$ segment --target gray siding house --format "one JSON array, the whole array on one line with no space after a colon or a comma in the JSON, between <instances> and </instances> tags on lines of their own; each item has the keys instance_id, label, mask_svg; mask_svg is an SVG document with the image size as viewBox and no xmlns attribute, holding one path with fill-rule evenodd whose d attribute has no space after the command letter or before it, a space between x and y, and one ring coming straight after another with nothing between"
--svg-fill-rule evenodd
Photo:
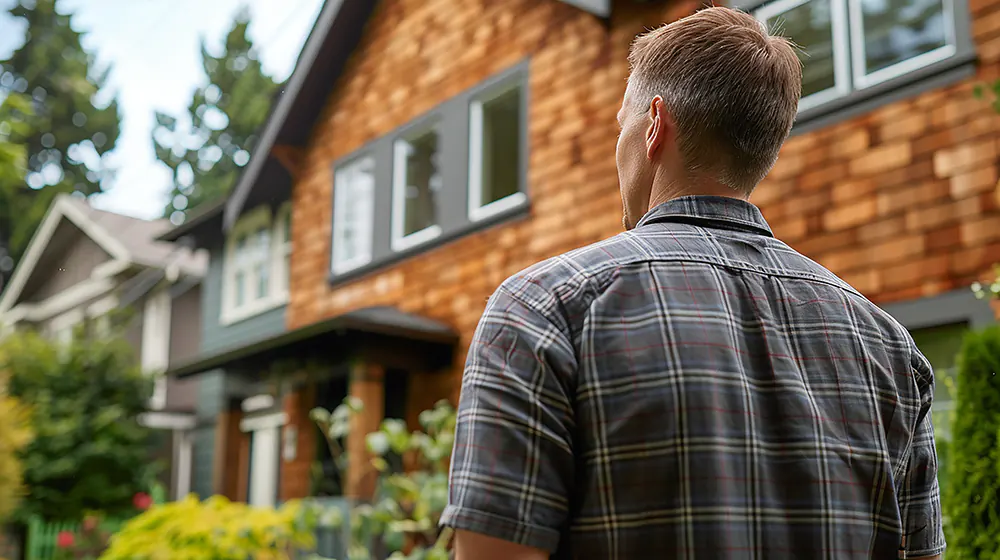
<instances>
[{"instance_id":1,"label":"gray siding house","mask_svg":"<svg viewBox=\"0 0 1000 560\"><path fill-rule=\"evenodd\" d=\"M161 478L173 497L186 495L190 491L193 417L197 393L197 382L168 378L165 373L171 364L187 360L197 354L201 333L200 313L202 282L207 266L207 254L178 245L154 239L172 226L165 220L147 221L98 210L79 197L61 195L55 199L0 296L0 335L23 329L35 329L56 341L70 342L78 324L90 319L98 332L110 329L110 312L124 307L132 310L125 334L143 370L156 378L155 390L142 421L160 435L153 454L168 466Z\"/></svg>"},{"instance_id":2,"label":"gray siding house","mask_svg":"<svg viewBox=\"0 0 1000 560\"><path fill-rule=\"evenodd\" d=\"M288 203L280 198L257 206L226 235L222 230L222 203L210 205L189 219L185 224L162 235L160 240L197 246L209 255L206 275L202 284L200 308L201 335L197 354L171 367L171 379L197 379L199 388L194 408L192 490L201 496L217 494L259 505L273 505L277 500L278 462L278 431L283 422L280 406L261 386L267 382L262 376L269 370L270 359L240 360L243 354L285 333L285 307L288 296L288 260L290 251ZM229 413L234 408L251 412L261 411L255 423ZM256 441L246 436L259 431Z\"/></svg>"}]
</instances>

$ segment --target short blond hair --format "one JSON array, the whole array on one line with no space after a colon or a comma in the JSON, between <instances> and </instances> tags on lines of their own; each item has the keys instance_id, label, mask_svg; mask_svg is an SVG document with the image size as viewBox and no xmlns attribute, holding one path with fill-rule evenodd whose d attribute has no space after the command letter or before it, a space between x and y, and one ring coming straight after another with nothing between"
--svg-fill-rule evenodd
<instances>
[{"instance_id":1,"label":"short blond hair","mask_svg":"<svg viewBox=\"0 0 1000 560\"><path fill-rule=\"evenodd\" d=\"M802 68L794 46L785 38L769 34L765 26L747 13L724 7L710 7L637 37L629 54L631 73L629 78L632 103L636 109L648 110L654 96L661 96L677 127L677 140L683 163L691 178L708 176L748 196L775 164L779 151L793 124L801 91Z\"/></svg>"}]
</instances>

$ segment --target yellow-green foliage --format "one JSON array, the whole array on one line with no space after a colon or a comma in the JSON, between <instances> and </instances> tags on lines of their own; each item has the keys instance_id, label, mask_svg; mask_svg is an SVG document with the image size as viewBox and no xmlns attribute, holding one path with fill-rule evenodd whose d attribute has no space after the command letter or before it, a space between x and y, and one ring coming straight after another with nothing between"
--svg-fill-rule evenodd
<instances>
[{"instance_id":1,"label":"yellow-green foliage","mask_svg":"<svg viewBox=\"0 0 1000 560\"><path fill-rule=\"evenodd\" d=\"M29 427L30 417L26 408L15 399L6 395L4 379L0 379L0 522L5 521L17 506L24 491L22 465L18 455L31 438L31 432Z\"/></svg>"},{"instance_id":2,"label":"yellow-green foliage","mask_svg":"<svg viewBox=\"0 0 1000 560\"><path fill-rule=\"evenodd\" d=\"M314 548L314 524L310 519L311 511L295 501L286 502L280 509L260 508L232 502L221 496L214 496L202 502L192 495L181 501L155 506L130 521L112 538L110 546L101 556L100 560L248 560L291 560L294 551L308 551Z\"/></svg>"}]
</instances>

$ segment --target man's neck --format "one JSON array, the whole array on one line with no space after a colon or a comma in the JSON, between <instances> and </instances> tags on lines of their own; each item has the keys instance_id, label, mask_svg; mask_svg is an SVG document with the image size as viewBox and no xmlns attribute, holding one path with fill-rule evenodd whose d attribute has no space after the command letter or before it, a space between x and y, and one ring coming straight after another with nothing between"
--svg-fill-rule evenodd
<instances>
[{"instance_id":1,"label":"man's neck","mask_svg":"<svg viewBox=\"0 0 1000 560\"><path fill-rule=\"evenodd\" d=\"M703 181L682 183L674 181L659 185L654 185L650 195L649 210L669 201L684 196L714 196L727 197L746 201L748 197L723 184L713 181Z\"/></svg>"}]
</instances>

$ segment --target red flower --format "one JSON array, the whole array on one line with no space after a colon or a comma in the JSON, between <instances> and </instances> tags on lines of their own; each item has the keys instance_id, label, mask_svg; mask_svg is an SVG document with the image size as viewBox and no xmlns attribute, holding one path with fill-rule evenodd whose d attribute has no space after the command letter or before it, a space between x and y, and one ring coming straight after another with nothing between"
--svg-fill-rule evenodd
<instances>
[{"instance_id":1,"label":"red flower","mask_svg":"<svg viewBox=\"0 0 1000 560\"><path fill-rule=\"evenodd\" d=\"M83 519L82 526L83 530L88 532L92 531L97 528L98 524L98 519L93 516L88 516Z\"/></svg>"},{"instance_id":2,"label":"red flower","mask_svg":"<svg viewBox=\"0 0 1000 560\"><path fill-rule=\"evenodd\" d=\"M140 510L146 510L152 506L153 502L152 498L147 494L143 492L139 492L134 495L133 499L133 503L134 507Z\"/></svg>"},{"instance_id":3,"label":"red flower","mask_svg":"<svg viewBox=\"0 0 1000 560\"><path fill-rule=\"evenodd\" d=\"M74 545L75 540L74 533L67 531L62 531L58 533L56 545L57 543L57 547L65 549L70 547Z\"/></svg>"}]
</instances>

